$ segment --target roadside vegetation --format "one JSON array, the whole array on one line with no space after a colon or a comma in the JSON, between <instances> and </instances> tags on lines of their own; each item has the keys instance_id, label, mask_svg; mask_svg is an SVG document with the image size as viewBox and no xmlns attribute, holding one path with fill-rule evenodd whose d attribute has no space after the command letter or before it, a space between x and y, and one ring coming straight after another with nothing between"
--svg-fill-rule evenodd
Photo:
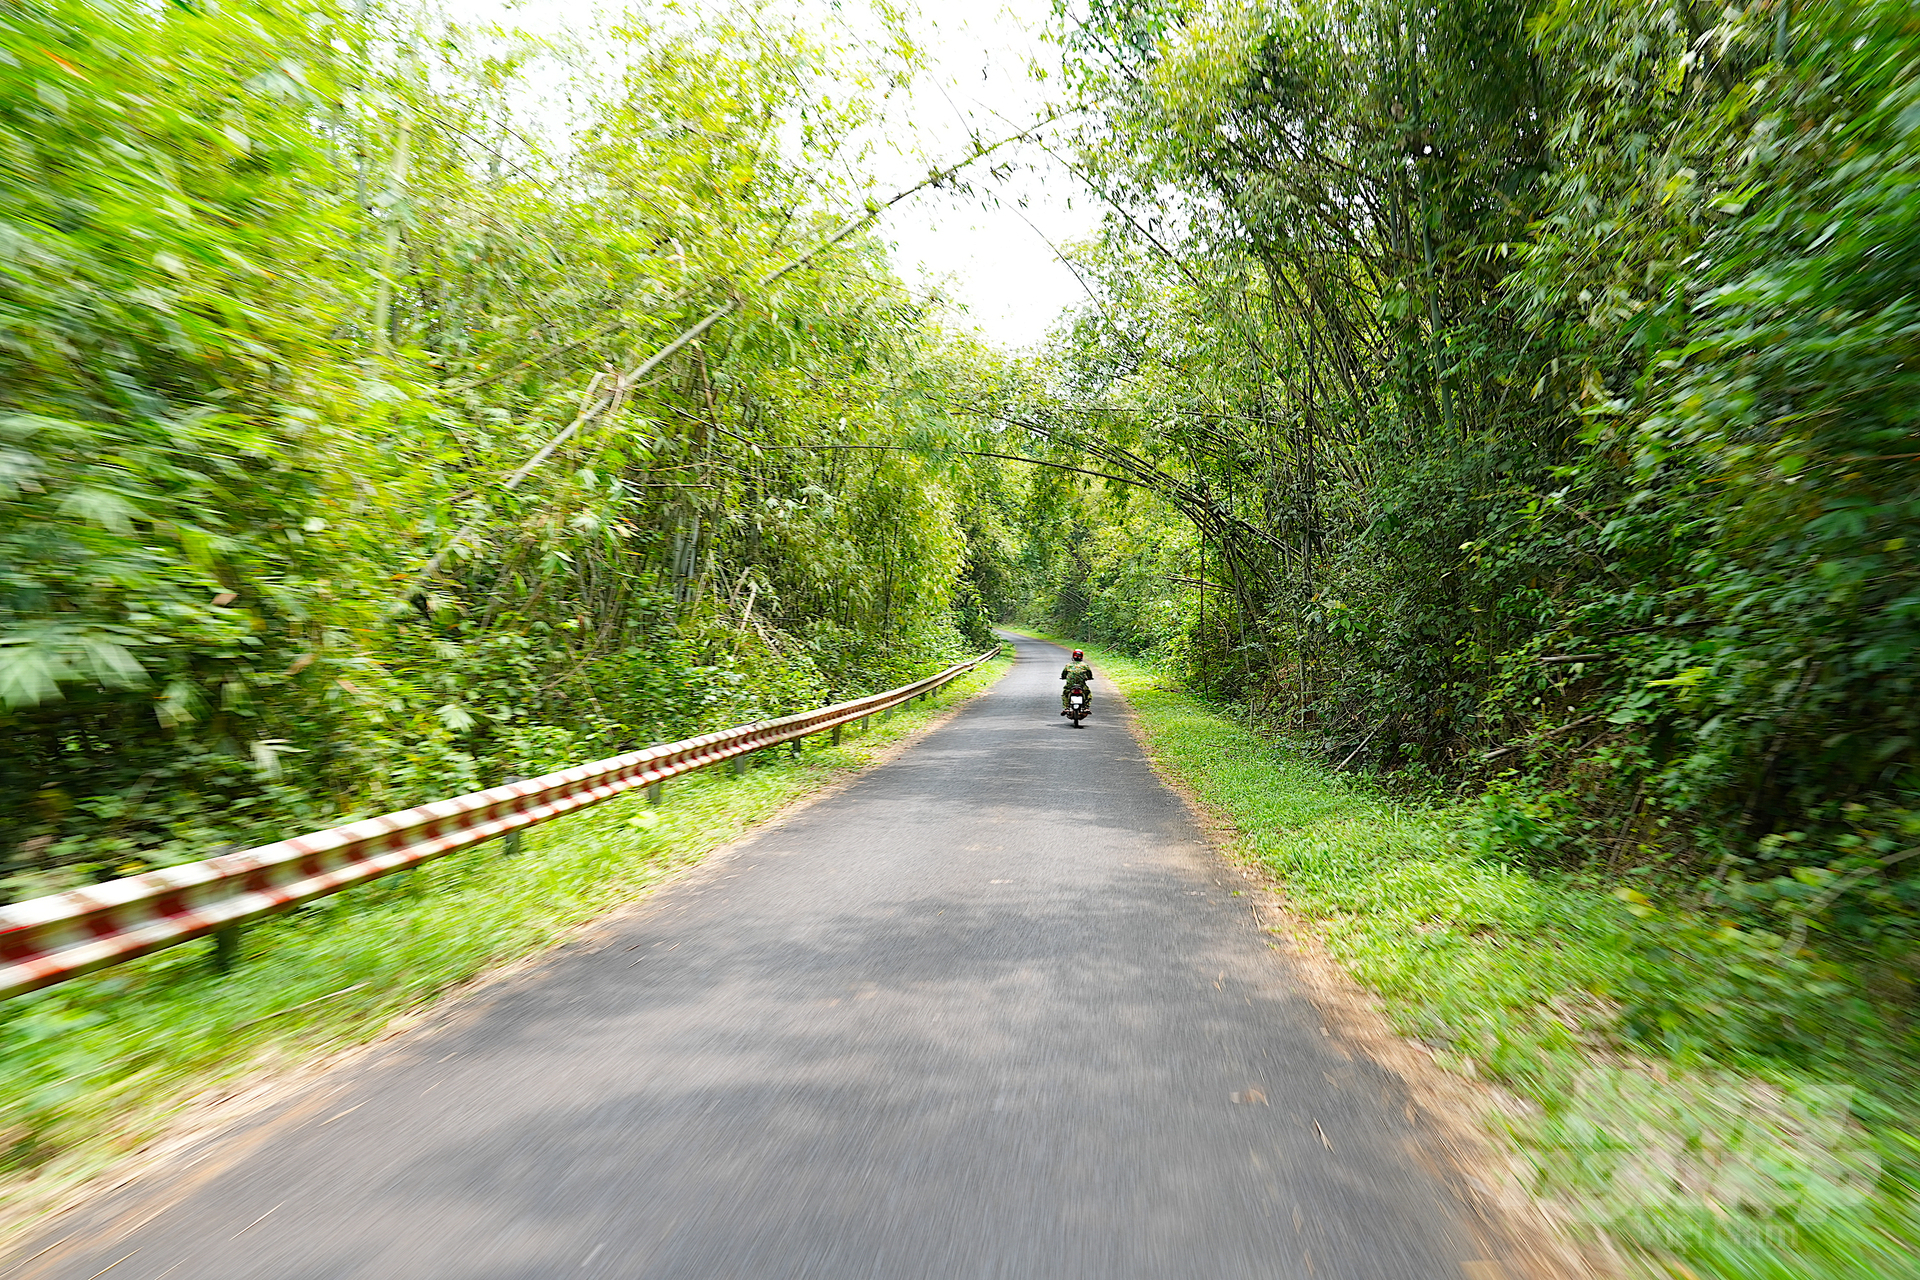
<instances>
[{"instance_id":1,"label":"roadside vegetation","mask_svg":"<svg viewBox=\"0 0 1920 1280\"><path fill-rule=\"evenodd\" d=\"M116 878L904 683L991 644L968 545L971 514L1005 483L1000 464L923 447L945 422L935 391L989 357L893 273L873 222L887 197L868 174L878 112L919 62L907 33L875 46L755 3L648 9L566 40L454 25L399 2L147 4L136 0L27 0L0 13L0 584L0 904ZM632 797L532 832L516 859L484 847L250 926L233 972L215 976L203 943L0 1006L0 1198L14 1204L124 1156L222 1083L366 1038L450 986L542 946L859 760L918 716L910 712L872 737L727 779L672 782L657 821Z\"/></svg>"},{"instance_id":2,"label":"roadside vegetation","mask_svg":"<svg viewBox=\"0 0 1920 1280\"><path fill-rule=\"evenodd\" d=\"M1063 156L1109 210L1098 237L1067 248L1090 299L991 390L995 410L1043 448L1107 479L1035 472L1009 515L1008 616L1149 661L1170 683L1272 743L1257 768L1226 751L1184 757L1358 974L1390 996L1409 1028L1545 1108L1531 1143L1545 1180L1646 1259L1698 1277L1912 1275L1920 1051L1920 500L1920 11L1902 0L1597 0L1198 2L1075 5L1062 32L1064 74L1096 106Z\"/></svg>"},{"instance_id":3,"label":"roadside vegetation","mask_svg":"<svg viewBox=\"0 0 1920 1280\"><path fill-rule=\"evenodd\" d=\"M1920 704L1915 697L1920 635L1920 418L1920 14L1907 2L1781 0L1708 9L1676 0L1606 0L1593 4L1320 0L1290 7L1255 3L1095 5L1067 35L1066 68L1102 106L1072 161L1109 203L1103 236L1071 252L1092 293L1004 402L1111 483L1038 475L1021 522L1017 600L1062 628L1168 657L1186 678L1317 744L1327 760L1475 785L1513 858L1531 867L1654 871L1689 888L1707 881L1715 908L1743 928L1878 968L1888 989L1911 987L1920 945Z\"/></svg>"},{"instance_id":4,"label":"roadside vegetation","mask_svg":"<svg viewBox=\"0 0 1920 1280\"><path fill-rule=\"evenodd\" d=\"M979 354L894 276L870 227L863 137L918 58L907 38L872 51L751 5L648 11L566 42L448 25L396 4L145 4L134 0L29 0L0 14L0 229L0 799L0 901L126 874L903 682L988 643L966 575L966 512L998 472L906 447L934 415L913 386L936 386ZM631 382L625 376L703 317L728 304L733 313Z\"/></svg>"},{"instance_id":5,"label":"roadside vegetation","mask_svg":"<svg viewBox=\"0 0 1920 1280\"><path fill-rule=\"evenodd\" d=\"M844 738L840 747L812 739L798 757L779 747L756 754L743 777L714 769L669 782L656 808L639 791L526 832L521 852L509 858L498 841L250 925L231 972L216 970L210 941L188 945L9 1002L0 1041L0 1241L35 1221L23 1208L49 1208L61 1192L125 1158L222 1095L378 1037L394 1021L488 971L544 950L812 792L844 778L1006 672L1002 658Z\"/></svg>"},{"instance_id":6,"label":"roadside vegetation","mask_svg":"<svg viewBox=\"0 0 1920 1280\"><path fill-rule=\"evenodd\" d=\"M1232 824L1235 852L1277 879L1290 905L1351 974L1382 996L1396 1028L1432 1048L1443 1067L1500 1085L1530 1104L1523 1113L1489 1112L1532 1173L1533 1188L1654 1275L1779 1280L1886 1280L1911 1275L1920 1249L1920 1147L1901 1112L1909 1067L1830 1007L1845 987L1778 979L1771 1003L1757 1007L1727 993L1728 976L1701 969L1699 925L1645 910L1594 874L1548 874L1515 866L1487 831L1483 810L1330 768L1314 752L1248 727L1245 712L1184 690L1153 664L1094 648L1089 658L1125 692L1156 763ZM1781 1021L1864 1038L1814 1057L1780 1055L1774 1042ZM1683 1002L1689 1010L1680 1039L1636 1034ZM1776 963L1719 938L1729 969Z\"/></svg>"}]
</instances>

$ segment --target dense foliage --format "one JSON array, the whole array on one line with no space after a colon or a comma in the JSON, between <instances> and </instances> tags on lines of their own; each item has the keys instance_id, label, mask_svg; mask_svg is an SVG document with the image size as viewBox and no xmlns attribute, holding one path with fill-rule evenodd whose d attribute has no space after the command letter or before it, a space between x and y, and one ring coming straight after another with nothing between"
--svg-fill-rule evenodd
<instances>
[{"instance_id":1,"label":"dense foliage","mask_svg":"<svg viewBox=\"0 0 1920 1280\"><path fill-rule=\"evenodd\" d=\"M1365 767L1476 796L1471 838L1483 857L1543 874L1595 877L1641 917L1653 981L1601 992L1638 1051L1862 1085L1897 1189L1910 1165L1920 948L1920 706L1916 701L1920 507L1920 11L1904 0L1772 0L1712 6L1681 0L1301 0L1297 3L1094 0L1062 9L1068 75L1100 109L1067 159L1108 204L1104 234L1072 253L1091 295L1040 357L996 386L984 411L1111 481L1034 480L1017 590L1036 620L1175 662L1191 685L1234 700L1340 767Z\"/></svg>"},{"instance_id":2,"label":"dense foliage","mask_svg":"<svg viewBox=\"0 0 1920 1280\"><path fill-rule=\"evenodd\" d=\"M1709 875L1782 934L1821 929L1897 958L1912 951L1920 918L1916 842L1916 502L1915 405L1920 402L1920 17L1905 3L1759 5L1706 12L1683 3L1355 3L1097 6L1074 29L1070 67L1108 106L1074 161L1112 207L1105 236L1077 257L1097 294L1022 382L1002 387L1002 413L1125 480L1097 501L1054 494L1079 515L1049 520L1027 553L1060 625L1178 653L1206 686L1247 696L1344 759L1506 784L1489 817L1507 846L1540 866L1601 858L1617 869L1667 861Z\"/></svg>"},{"instance_id":3,"label":"dense foliage","mask_svg":"<svg viewBox=\"0 0 1920 1280\"><path fill-rule=\"evenodd\" d=\"M861 66L762 7L701 18L635 16L587 49L422 23L384 7L30 0L0 14L0 213L6 269L0 281L0 853L8 898L206 854L217 849L899 681L983 635L961 578L971 475L903 448L925 411L898 391L974 361L903 288L865 232L808 255L872 206L861 170L861 133L914 54L905 43ZM624 372L721 307L733 312L637 379Z\"/></svg>"}]
</instances>

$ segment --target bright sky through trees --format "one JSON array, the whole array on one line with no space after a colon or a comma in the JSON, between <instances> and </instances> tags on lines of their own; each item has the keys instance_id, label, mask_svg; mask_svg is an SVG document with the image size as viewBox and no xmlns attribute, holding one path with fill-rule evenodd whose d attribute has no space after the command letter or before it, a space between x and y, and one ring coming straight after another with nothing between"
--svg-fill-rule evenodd
<instances>
[{"instance_id":1,"label":"bright sky through trees","mask_svg":"<svg viewBox=\"0 0 1920 1280\"><path fill-rule=\"evenodd\" d=\"M1056 256L1054 248L1091 233L1100 215L1074 176L1035 147L1022 156L1032 167L1015 172L983 201L954 200L935 194L917 201L885 229L899 246L899 268L910 276L917 269L922 279L946 277L950 288L989 337L1005 345L1020 346L1036 341L1062 309L1085 299L1081 285ZM969 128L996 136L1030 120L1040 109L1048 85L1036 84L1026 70L1031 59L1046 67L1056 51L1036 39L1050 7L1045 0L1015 0L986 16L970 17L957 5L950 14L929 9L925 40L933 66L914 89L915 126L927 139L944 141L944 151L958 154Z\"/></svg>"},{"instance_id":2,"label":"bright sky through trees","mask_svg":"<svg viewBox=\"0 0 1920 1280\"><path fill-rule=\"evenodd\" d=\"M897 246L897 269L919 291L938 288L965 308L966 318L1000 346L1021 347L1036 343L1062 310L1085 298L1079 281L1058 259L1055 249L1093 233L1100 213L1075 178L1037 146L1021 151L1018 166L999 181L981 180L971 197L930 190L892 212L880 231ZM893 118L873 166L883 180L905 188L924 175L926 163L962 156L971 131L991 139L1016 131L1035 117L1057 85L1057 49L1039 39L1050 12L1049 0L1013 0L999 7L929 4L907 21L929 64L908 95L891 101ZM463 23L498 23L541 34L591 30L610 7L587 0L446 0L444 12ZM851 4L840 10L841 19L880 35L880 23ZM1028 69L1033 62L1054 69L1053 79L1037 82Z\"/></svg>"}]
</instances>

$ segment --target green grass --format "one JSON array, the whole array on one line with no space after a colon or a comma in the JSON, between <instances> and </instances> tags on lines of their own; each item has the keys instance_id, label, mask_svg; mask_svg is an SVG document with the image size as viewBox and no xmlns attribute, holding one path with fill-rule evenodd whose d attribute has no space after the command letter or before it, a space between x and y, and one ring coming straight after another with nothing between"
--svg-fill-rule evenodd
<instances>
[{"instance_id":1,"label":"green grass","mask_svg":"<svg viewBox=\"0 0 1920 1280\"><path fill-rule=\"evenodd\" d=\"M15 1234L32 1224L20 1207L92 1176L159 1135L194 1100L275 1067L290 1067L374 1038L398 1018L491 969L549 947L580 926L638 897L672 871L701 859L792 802L871 763L879 752L1000 677L1010 663L1005 657L961 678L933 697L847 733L839 748L815 738L798 759L784 748L768 749L741 778L716 769L666 783L662 805L651 811L639 791L525 832L522 854L507 858L495 841L249 926L237 966L225 976L212 971L209 940L189 944L0 1005L0 1207Z\"/></svg>"},{"instance_id":2,"label":"green grass","mask_svg":"<svg viewBox=\"0 0 1920 1280\"><path fill-rule=\"evenodd\" d=\"M1744 1012L1703 993L1723 976L1700 970L1701 950L1679 945L1677 917L1640 914L1597 882L1534 875L1489 855L1470 835L1469 808L1399 799L1372 781L1334 771L1175 687L1149 665L1089 648L1089 659L1129 697L1153 759L1235 828L1234 853L1269 870L1333 956L1381 997L1397 1029L1432 1046L1444 1067L1497 1083L1533 1105L1526 1117L1491 1119L1532 1169L1536 1194L1559 1201L1648 1275L1745 1280L1882 1280L1918 1276L1912 1175L1916 1145L1904 1122L1849 1076L1845 1055L1799 1067L1740 1049ZM1653 992L1687 1014L1675 1038L1646 1042L1627 1033L1621 1009ZM1731 969L1750 959L1709 942Z\"/></svg>"}]
</instances>

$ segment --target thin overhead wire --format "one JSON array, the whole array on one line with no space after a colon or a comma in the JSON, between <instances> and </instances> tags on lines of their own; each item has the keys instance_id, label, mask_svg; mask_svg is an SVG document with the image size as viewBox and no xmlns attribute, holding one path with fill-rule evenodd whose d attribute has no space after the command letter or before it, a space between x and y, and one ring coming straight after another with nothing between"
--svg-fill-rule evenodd
<instances>
[{"instance_id":1,"label":"thin overhead wire","mask_svg":"<svg viewBox=\"0 0 1920 1280\"><path fill-rule=\"evenodd\" d=\"M894 194L884 202L869 201L864 215L848 222L839 231L752 282L754 292L767 288L878 221L889 209L929 187L939 186L986 157L1014 143L1026 140L1073 111L1057 108L1023 129L988 144L976 139L972 153L960 161L929 172L923 180ZM737 292L633 369L614 376L612 397L594 394L607 374L598 374L583 395L580 413L502 484L503 491L512 491L589 421L611 405L640 378L689 345L744 304L744 298ZM485 513L466 523L398 592L395 604L403 606L444 563L449 554L487 518Z\"/></svg>"}]
</instances>

